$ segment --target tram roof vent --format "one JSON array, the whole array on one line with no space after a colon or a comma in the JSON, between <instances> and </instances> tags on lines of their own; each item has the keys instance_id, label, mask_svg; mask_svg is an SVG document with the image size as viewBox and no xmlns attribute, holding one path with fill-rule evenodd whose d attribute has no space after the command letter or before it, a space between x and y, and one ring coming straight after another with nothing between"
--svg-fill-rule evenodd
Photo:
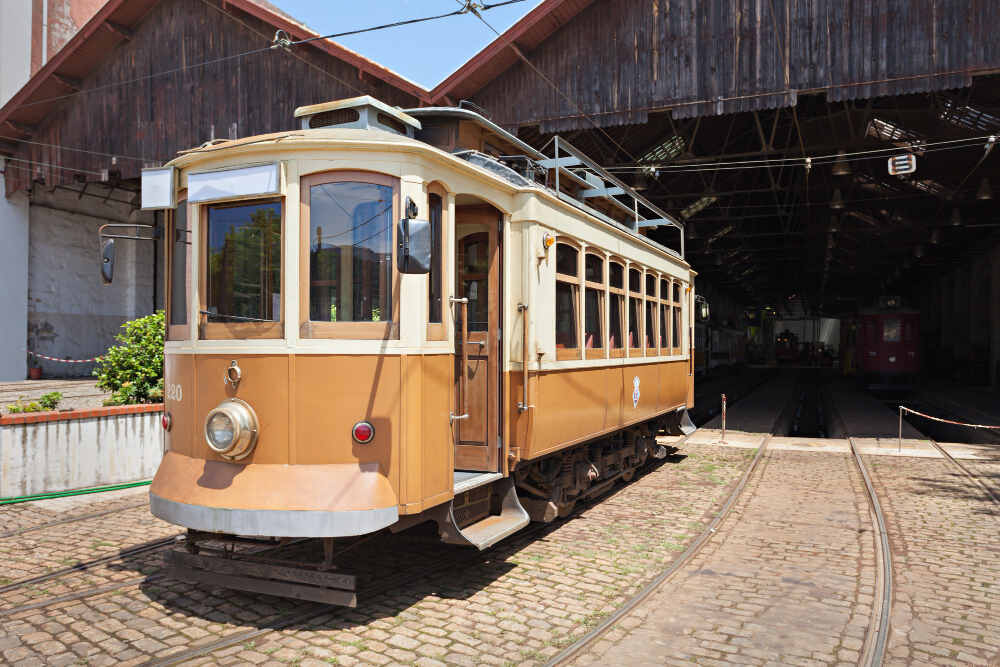
<instances>
[{"instance_id":1,"label":"tram roof vent","mask_svg":"<svg viewBox=\"0 0 1000 667\"><path fill-rule=\"evenodd\" d=\"M299 127L304 130L331 127L365 129L375 128L396 133L413 138L415 130L421 129L421 123L413 117L370 96L366 95L347 99L299 107L294 111L294 116L299 122Z\"/></svg>"}]
</instances>

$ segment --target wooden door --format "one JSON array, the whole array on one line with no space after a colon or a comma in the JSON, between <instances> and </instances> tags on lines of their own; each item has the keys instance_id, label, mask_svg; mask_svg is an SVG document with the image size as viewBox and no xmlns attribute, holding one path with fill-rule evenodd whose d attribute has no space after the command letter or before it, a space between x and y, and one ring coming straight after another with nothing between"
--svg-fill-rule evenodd
<instances>
[{"instance_id":1,"label":"wooden door","mask_svg":"<svg viewBox=\"0 0 1000 667\"><path fill-rule=\"evenodd\" d=\"M461 318L462 308L457 309L455 377L456 404L459 410L466 410L469 417L455 422L454 432L456 437L455 470L498 471L499 423L499 332L500 250L498 240L499 215L495 210L477 207L470 210L457 209L456 218L458 239L456 245L456 296L467 299L468 323L464 341ZM462 377L465 373L464 398Z\"/></svg>"}]
</instances>

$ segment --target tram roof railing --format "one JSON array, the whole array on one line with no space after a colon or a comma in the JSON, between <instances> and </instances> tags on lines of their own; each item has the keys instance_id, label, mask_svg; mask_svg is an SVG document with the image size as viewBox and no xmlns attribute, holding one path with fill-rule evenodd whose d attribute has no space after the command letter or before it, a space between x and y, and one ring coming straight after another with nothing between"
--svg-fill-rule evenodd
<instances>
[{"instance_id":1,"label":"tram roof railing","mask_svg":"<svg viewBox=\"0 0 1000 667\"><path fill-rule=\"evenodd\" d=\"M553 156L538 161L539 166L554 171L555 193L563 200L585 209L589 213L609 223L627 230L635 235L639 235L639 230L670 225L678 230L680 239L679 257L683 258L685 253L684 223L671 216L599 165L565 139L557 135L551 142ZM586 203L592 199L601 200L623 213L630 224L625 224ZM578 189L577 196L569 195L561 188L561 179L567 179ZM663 246L666 250L678 254L676 250Z\"/></svg>"}]
</instances>

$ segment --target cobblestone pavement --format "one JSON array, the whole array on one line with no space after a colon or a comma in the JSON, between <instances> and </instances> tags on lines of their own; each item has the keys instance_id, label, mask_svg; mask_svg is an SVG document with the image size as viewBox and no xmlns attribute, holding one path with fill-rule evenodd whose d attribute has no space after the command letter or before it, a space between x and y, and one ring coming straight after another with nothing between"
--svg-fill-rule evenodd
<instances>
[{"instance_id":1,"label":"cobblestone pavement","mask_svg":"<svg viewBox=\"0 0 1000 667\"><path fill-rule=\"evenodd\" d=\"M417 530L372 540L349 553L360 579L358 609L335 609L305 624L271 632L204 656L203 663L323 663L497 664L544 661L611 612L683 550L684 544L700 532L752 456L752 450L697 446L675 457L566 520L506 541L482 554L444 545ZM163 576L111 592L6 615L2 611L15 603L0 595L0 656L12 664L133 663L208 644L234 633L271 626L281 616L302 608L304 603L219 589L201 589ZM0 540L0 554L22 567L17 579L46 571L68 559L84 560L105 554L94 541L115 542L114 549L141 543L177 531L137 509ZM100 584L100 576L135 576L158 568L158 553L137 562L117 562L88 573L87 586ZM43 591L34 591L19 601L43 600L55 594L54 585ZM378 592L377 582L389 576L399 584ZM31 536L33 547L10 544Z\"/></svg>"},{"instance_id":2,"label":"cobblestone pavement","mask_svg":"<svg viewBox=\"0 0 1000 667\"><path fill-rule=\"evenodd\" d=\"M862 480L848 454L769 450L718 532L693 559L633 611L623 618L577 660L577 664L661 665L666 664L856 664L859 660L872 611L876 570L873 530Z\"/></svg>"},{"instance_id":3,"label":"cobblestone pavement","mask_svg":"<svg viewBox=\"0 0 1000 667\"><path fill-rule=\"evenodd\" d=\"M869 457L868 461L886 517L894 568L894 594L887 662L898 664L1000 664L1000 510L957 470L943 460ZM1000 461L992 462L962 461L982 478L992 479L993 489L1000 485Z\"/></svg>"},{"instance_id":4,"label":"cobblestone pavement","mask_svg":"<svg viewBox=\"0 0 1000 667\"><path fill-rule=\"evenodd\" d=\"M56 500L26 502L0 506L0 540L13 534L36 529L50 523L77 518L96 513L142 506L148 503L148 488L143 487L123 491L84 495ZM105 500L105 496L111 496L110 500Z\"/></svg>"}]
</instances>

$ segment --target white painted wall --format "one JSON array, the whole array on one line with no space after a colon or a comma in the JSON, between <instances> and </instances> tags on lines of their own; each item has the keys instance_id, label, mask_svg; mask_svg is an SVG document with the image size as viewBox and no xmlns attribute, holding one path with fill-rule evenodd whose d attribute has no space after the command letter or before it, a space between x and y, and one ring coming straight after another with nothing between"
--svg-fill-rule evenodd
<instances>
[{"instance_id":1,"label":"white painted wall","mask_svg":"<svg viewBox=\"0 0 1000 667\"><path fill-rule=\"evenodd\" d=\"M4 192L0 199L0 260L0 381L23 380L26 376L26 342L27 318L29 223L29 206L26 194L21 191L8 198ZM5 180L1 174L0 180Z\"/></svg>"},{"instance_id":2,"label":"white painted wall","mask_svg":"<svg viewBox=\"0 0 1000 667\"><path fill-rule=\"evenodd\" d=\"M64 190L49 191L37 187L30 206L30 249L28 255L28 330L42 332L33 343L38 352L54 357L78 359L95 357L112 345L122 323L153 312L153 243L146 241L118 240L113 285L103 285L100 275L100 246L98 230L103 223L128 222L132 207L88 196L79 197L75 192ZM64 377L89 375L93 365L73 365L42 361L44 377ZM143 213L138 221L149 223L153 220L151 213ZM130 234L132 230L120 229L116 233Z\"/></svg>"},{"instance_id":3,"label":"white painted wall","mask_svg":"<svg viewBox=\"0 0 1000 667\"><path fill-rule=\"evenodd\" d=\"M4 104L28 81L30 70L32 0L0 0L0 63L0 107Z\"/></svg>"},{"instance_id":4,"label":"white painted wall","mask_svg":"<svg viewBox=\"0 0 1000 667\"><path fill-rule=\"evenodd\" d=\"M0 426L0 497L13 497L150 479L155 473L163 454L163 434L159 411L103 417Z\"/></svg>"}]
</instances>

